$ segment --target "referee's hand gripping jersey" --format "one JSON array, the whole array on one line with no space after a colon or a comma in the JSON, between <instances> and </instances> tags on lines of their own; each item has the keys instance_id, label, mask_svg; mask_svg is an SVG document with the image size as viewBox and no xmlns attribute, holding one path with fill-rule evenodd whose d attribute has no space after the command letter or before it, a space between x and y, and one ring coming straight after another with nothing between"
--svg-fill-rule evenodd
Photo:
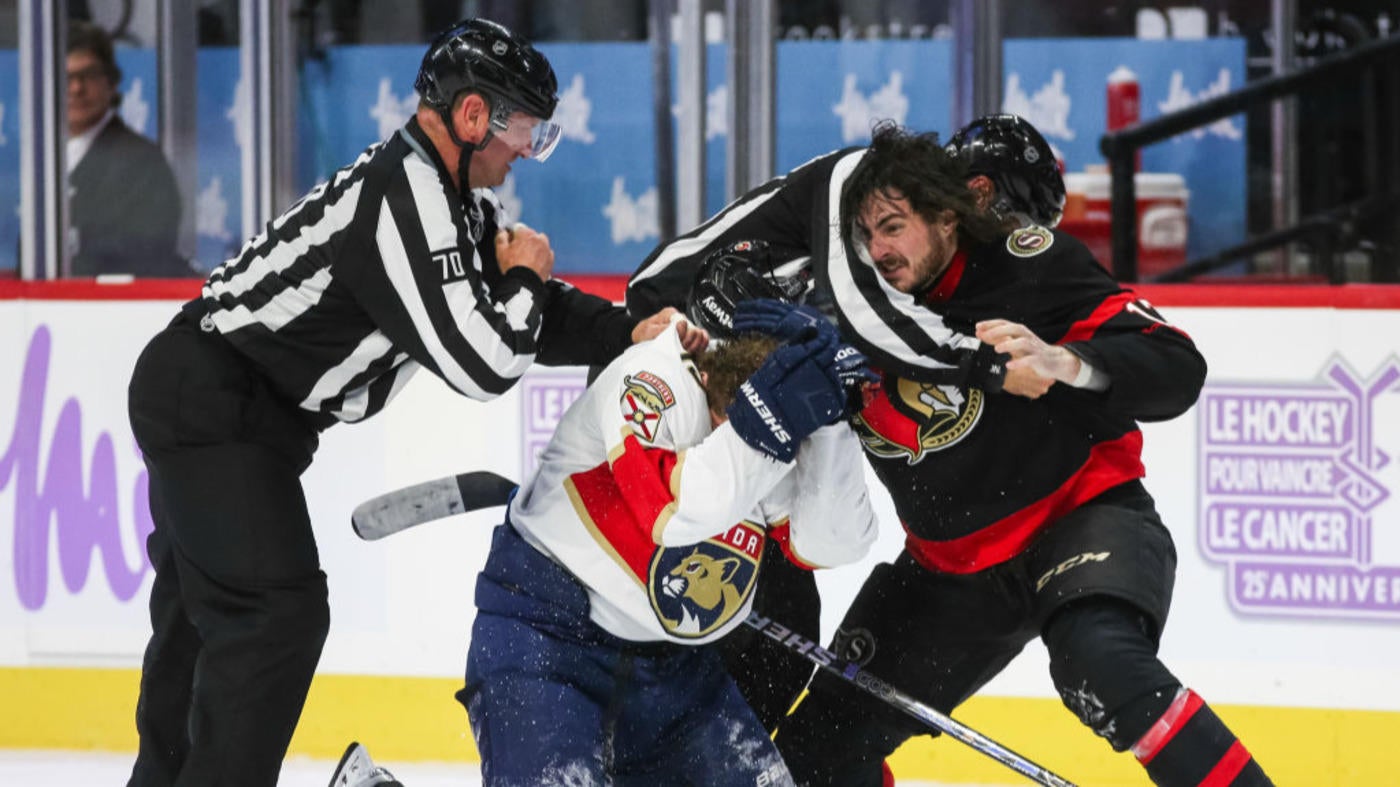
<instances>
[{"instance_id":1,"label":"referee's hand gripping jersey","mask_svg":"<svg viewBox=\"0 0 1400 787\"><path fill-rule=\"evenodd\" d=\"M429 46L415 84L422 100L414 119L306 195L210 275L201 292L143 351L131 378L129 415L149 472L153 530L147 548L155 574L150 603L153 632L145 657L137 715L140 748L130 784L274 785L329 627L328 592L298 475L310 464L320 431L336 421L357 422L380 411L418 368L425 367L465 396L486 401L508 390L534 361L603 365L628 346L641 326L612 304L549 279L554 258L545 236L510 223L492 192L518 158L546 159L560 135L550 119L557 103L555 74L542 53L498 24L473 18L448 29Z\"/></svg>"}]
</instances>

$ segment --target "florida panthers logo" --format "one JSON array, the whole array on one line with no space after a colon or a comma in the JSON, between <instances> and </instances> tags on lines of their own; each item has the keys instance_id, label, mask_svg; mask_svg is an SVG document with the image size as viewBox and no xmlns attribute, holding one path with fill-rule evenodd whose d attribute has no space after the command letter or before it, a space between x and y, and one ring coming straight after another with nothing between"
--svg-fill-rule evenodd
<instances>
[{"instance_id":1,"label":"florida panthers logo","mask_svg":"<svg viewBox=\"0 0 1400 787\"><path fill-rule=\"evenodd\" d=\"M855 425L865 450L873 455L884 458L904 457L910 465L917 464L930 452L941 450L956 444L968 435L978 422L984 407L984 393L978 388L961 389L954 386L923 383L886 374L881 395L864 408L856 420Z\"/></svg>"},{"instance_id":2,"label":"florida panthers logo","mask_svg":"<svg viewBox=\"0 0 1400 787\"><path fill-rule=\"evenodd\" d=\"M675 396L668 384L658 376L650 372L643 371L624 378L625 389L620 402L623 417L639 438L649 443L654 441L660 426L664 411L675 404Z\"/></svg>"},{"instance_id":3,"label":"florida panthers logo","mask_svg":"<svg viewBox=\"0 0 1400 787\"><path fill-rule=\"evenodd\" d=\"M665 629L673 636L684 638L701 638L717 630L743 612L754 589L764 542L764 530L745 521L724 534L698 544L656 550L650 568L648 582L653 609Z\"/></svg>"}]
</instances>

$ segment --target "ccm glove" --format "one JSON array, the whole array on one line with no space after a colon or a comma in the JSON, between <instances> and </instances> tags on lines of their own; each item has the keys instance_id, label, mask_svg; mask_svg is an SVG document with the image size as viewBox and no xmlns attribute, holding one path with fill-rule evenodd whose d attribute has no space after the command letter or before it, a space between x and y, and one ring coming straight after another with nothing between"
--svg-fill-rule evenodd
<instances>
[{"instance_id":1,"label":"ccm glove","mask_svg":"<svg viewBox=\"0 0 1400 787\"><path fill-rule=\"evenodd\" d=\"M866 386L880 382L880 375L868 367L866 356L850 344L838 344L832 359L832 367L843 388L847 404L841 417L851 417L857 414L863 409L865 402L864 394Z\"/></svg>"},{"instance_id":2,"label":"ccm glove","mask_svg":"<svg viewBox=\"0 0 1400 787\"><path fill-rule=\"evenodd\" d=\"M817 310L809 306L801 306L772 299L751 299L739 303L734 311L733 326L735 333L763 333L791 342L806 341L817 336L829 336L835 338L839 335L836 327Z\"/></svg>"},{"instance_id":3,"label":"ccm glove","mask_svg":"<svg viewBox=\"0 0 1400 787\"><path fill-rule=\"evenodd\" d=\"M844 415L847 407L847 394L835 365L838 344L834 335L814 337L801 344L783 346L773 352L756 372L740 385L735 400L726 410L732 428L745 443L781 462L792 462L801 441L819 427L833 422Z\"/></svg>"}]
</instances>

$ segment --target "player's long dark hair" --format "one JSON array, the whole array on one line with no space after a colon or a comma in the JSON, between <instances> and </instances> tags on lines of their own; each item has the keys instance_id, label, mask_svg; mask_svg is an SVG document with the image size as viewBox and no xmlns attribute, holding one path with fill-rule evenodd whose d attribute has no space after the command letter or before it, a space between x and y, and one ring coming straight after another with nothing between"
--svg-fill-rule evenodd
<instances>
[{"instance_id":1,"label":"player's long dark hair","mask_svg":"<svg viewBox=\"0 0 1400 787\"><path fill-rule=\"evenodd\" d=\"M884 121L874 128L869 150L844 184L841 200L842 231L845 237L851 238L861 207L874 195L886 199L907 198L912 209L926 221L933 222L947 209L957 215L959 232L977 241L988 242L1003 234L993 217L978 209L975 195L967 186L969 174L965 165L957 158L949 155L934 132L914 133L891 121Z\"/></svg>"}]
</instances>

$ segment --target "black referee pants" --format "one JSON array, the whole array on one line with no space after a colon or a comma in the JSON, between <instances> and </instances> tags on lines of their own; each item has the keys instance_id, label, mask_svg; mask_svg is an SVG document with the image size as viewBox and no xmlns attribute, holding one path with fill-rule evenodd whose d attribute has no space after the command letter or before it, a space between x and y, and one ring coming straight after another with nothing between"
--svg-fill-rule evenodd
<instances>
[{"instance_id":1,"label":"black referee pants","mask_svg":"<svg viewBox=\"0 0 1400 787\"><path fill-rule=\"evenodd\" d=\"M145 654L136 717L141 742L129 785L144 787L175 785L274 785L317 664L329 624L327 588L298 476L309 464L317 443L317 431L298 409L274 396L261 376L217 334L202 333L193 317L182 315L150 342L136 364L129 392L131 425L147 465L153 530L146 547L156 574L149 603L153 632Z\"/></svg>"}]
</instances>

